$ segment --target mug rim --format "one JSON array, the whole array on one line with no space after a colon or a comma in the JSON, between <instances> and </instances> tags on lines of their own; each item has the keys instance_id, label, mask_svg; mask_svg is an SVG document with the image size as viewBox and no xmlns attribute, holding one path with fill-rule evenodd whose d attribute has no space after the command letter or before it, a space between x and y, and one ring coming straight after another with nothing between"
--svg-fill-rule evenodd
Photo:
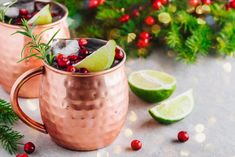
<instances>
[{"instance_id":1,"label":"mug rim","mask_svg":"<svg viewBox=\"0 0 235 157\"><path fill-rule=\"evenodd\" d=\"M127 56L125 51L119 46L117 45L116 47L120 49L124 54L124 57L121 62L117 65L111 68L98 72L93 72L85 74L77 73L73 73L60 70L53 67L49 65L43 60L43 63L44 67L45 67L59 74L72 76L75 77L87 77L103 75L109 73L110 73L118 69L122 66L123 66L126 61ZM100 39L96 38L85 38L88 39L95 39L103 42L107 42L107 40ZM74 38L71 40L76 40L80 38ZM59 40L61 40L60 38Z\"/></svg>"},{"instance_id":2,"label":"mug rim","mask_svg":"<svg viewBox=\"0 0 235 157\"><path fill-rule=\"evenodd\" d=\"M68 15L68 10L66 6L60 3L53 1L50 2L53 3L59 6L65 11L65 15L60 19L52 23L48 24L40 25L36 25L35 28L39 28L52 27L58 24L67 19ZM0 25L5 26L9 28L21 29L22 25L18 26L20 25L14 25L6 23L0 21ZM41 2L43 1L37 0L35 1L37 2Z\"/></svg>"}]
</instances>

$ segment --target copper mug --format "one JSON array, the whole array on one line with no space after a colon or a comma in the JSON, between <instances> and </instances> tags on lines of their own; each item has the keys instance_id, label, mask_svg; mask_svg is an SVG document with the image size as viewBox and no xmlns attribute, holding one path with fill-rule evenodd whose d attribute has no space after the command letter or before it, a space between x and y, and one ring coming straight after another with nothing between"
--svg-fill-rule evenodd
<instances>
[{"instance_id":1,"label":"copper mug","mask_svg":"<svg viewBox=\"0 0 235 157\"><path fill-rule=\"evenodd\" d=\"M11 91L11 103L15 112L25 124L41 132L49 134L54 142L63 147L73 150L95 150L106 146L113 142L118 135L125 121L128 109L129 98L128 95L128 86L124 63L126 58L126 56L121 63L114 67L105 71L87 74L74 74L58 70L48 65L44 62L44 66L30 70L18 78ZM40 97L39 97L41 116L44 124L41 124L33 120L24 113L20 107L18 101L18 93L23 84L33 77L38 75L42 75L42 79L40 87Z\"/></svg>"},{"instance_id":2,"label":"copper mug","mask_svg":"<svg viewBox=\"0 0 235 157\"><path fill-rule=\"evenodd\" d=\"M21 52L25 44L29 42L29 38L28 38L20 34L11 35L20 29L20 26L12 25L0 22L0 60L0 83L5 91L10 92L11 88L18 77L25 72L30 69L41 66L42 64L41 60L33 58L27 60L20 63L16 63L21 59ZM51 28L50 30L45 32L42 36L42 42L46 42L50 39L57 30L60 29L60 31L56 37L57 38L69 38L70 34L66 20L68 15L68 11L66 7L58 3L55 4L59 5L65 12L65 14L63 18L53 23L45 25L36 26L33 33L38 34L44 30ZM39 96L39 90L40 77L37 77L26 83L22 89L19 95L26 98L34 98Z\"/></svg>"}]
</instances>

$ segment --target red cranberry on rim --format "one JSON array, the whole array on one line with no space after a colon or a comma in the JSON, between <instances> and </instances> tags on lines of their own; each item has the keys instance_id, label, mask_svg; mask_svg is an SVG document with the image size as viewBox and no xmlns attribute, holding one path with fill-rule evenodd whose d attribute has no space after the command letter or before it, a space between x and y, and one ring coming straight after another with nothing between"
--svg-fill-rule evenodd
<instances>
[{"instance_id":1,"label":"red cranberry on rim","mask_svg":"<svg viewBox=\"0 0 235 157\"><path fill-rule=\"evenodd\" d=\"M29 13L27 9L20 9L19 12L20 15L23 16L28 14Z\"/></svg>"},{"instance_id":2,"label":"red cranberry on rim","mask_svg":"<svg viewBox=\"0 0 235 157\"><path fill-rule=\"evenodd\" d=\"M90 72L85 68L82 68L78 69L79 74L80 73L82 73L85 74Z\"/></svg>"},{"instance_id":3,"label":"red cranberry on rim","mask_svg":"<svg viewBox=\"0 0 235 157\"><path fill-rule=\"evenodd\" d=\"M64 58L65 56L62 54L58 54L56 58L57 61Z\"/></svg>"},{"instance_id":4,"label":"red cranberry on rim","mask_svg":"<svg viewBox=\"0 0 235 157\"><path fill-rule=\"evenodd\" d=\"M116 48L115 53L115 59L118 60L122 60L124 57L124 53L118 48Z\"/></svg>"},{"instance_id":5,"label":"red cranberry on rim","mask_svg":"<svg viewBox=\"0 0 235 157\"><path fill-rule=\"evenodd\" d=\"M75 61L79 59L77 55L71 55L67 57L69 58L68 59L71 61Z\"/></svg>"},{"instance_id":6,"label":"red cranberry on rim","mask_svg":"<svg viewBox=\"0 0 235 157\"><path fill-rule=\"evenodd\" d=\"M64 57L65 58L59 59L57 60L58 66L61 67L66 67L71 64L70 63L70 62L68 58Z\"/></svg>"},{"instance_id":7,"label":"red cranberry on rim","mask_svg":"<svg viewBox=\"0 0 235 157\"><path fill-rule=\"evenodd\" d=\"M66 70L68 72L74 72L72 73L76 72L76 68L73 66L68 66Z\"/></svg>"},{"instance_id":8,"label":"red cranberry on rim","mask_svg":"<svg viewBox=\"0 0 235 157\"><path fill-rule=\"evenodd\" d=\"M89 54L89 51L85 48L83 48L79 50L79 55L84 55L82 56L86 55L85 56Z\"/></svg>"},{"instance_id":9,"label":"red cranberry on rim","mask_svg":"<svg viewBox=\"0 0 235 157\"><path fill-rule=\"evenodd\" d=\"M80 47L82 47L86 45L87 45L88 41L86 40L88 39L82 38L78 40L78 43Z\"/></svg>"}]
</instances>

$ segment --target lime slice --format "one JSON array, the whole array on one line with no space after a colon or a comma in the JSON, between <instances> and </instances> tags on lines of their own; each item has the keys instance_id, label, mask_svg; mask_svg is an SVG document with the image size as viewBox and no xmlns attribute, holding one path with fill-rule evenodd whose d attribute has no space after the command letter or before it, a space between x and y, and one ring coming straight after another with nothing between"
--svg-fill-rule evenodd
<instances>
[{"instance_id":1,"label":"lime slice","mask_svg":"<svg viewBox=\"0 0 235 157\"><path fill-rule=\"evenodd\" d=\"M52 23L52 17L50 11L50 6L49 4L44 7L36 14L28 21L28 24L41 25L48 24Z\"/></svg>"},{"instance_id":2,"label":"lime slice","mask_svg":"<svg viewBox=\"0 0 235 157\"><path fill-rule=\"evenodd\" d=\"M103 46L97 50L80 62L74 65L77 68L86 68L88 71L93 72L97 72L105 70L110 68L112 65L114 61L115 56L116 42L113 40L109 40L106 45Z\"/></svg>"},{"instance_id":3,"label":"lime slice","mask_svg":"<svg viewBox=\"0 0 235 157\"><path fill-rule=\"evenodd\" d=\"M132 72L134 73L130 74L129 79L128 79L131 90L138 96L142 99L148 102L153 103L159 102L164 100L168 98L174 91L176 87L176 79L173 77L165 73L157 71L151 70L140 70L142 71Z\"/></svg>"},{"instance_id":4,"label":"lime slice","mask_svg":"<svg viewBox=\"0 0 235 157\"><path fill-rule=\"evenodd\" d=\"M161 103L161 104L154 107L149 110L150 115L156 120L162 123L167 124L168 124L179 121L183 119L191 113L194 106L194 101L193 97L192 90L190 90L170 100L165 101Z\"/></svg>"}]
</instances>

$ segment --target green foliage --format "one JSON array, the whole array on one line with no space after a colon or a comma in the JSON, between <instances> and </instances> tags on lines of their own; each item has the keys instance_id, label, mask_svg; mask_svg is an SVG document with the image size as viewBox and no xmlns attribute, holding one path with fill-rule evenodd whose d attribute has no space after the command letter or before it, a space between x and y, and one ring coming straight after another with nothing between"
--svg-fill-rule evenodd
<instances>
[{"instance_id":1,"label":"green foliage","mask_svg":"<svg viewBox=\"0 0 235 157\"><path fill-rule=\"evenodd\" d=\"M14 112L12 110L10 103L9 103L4 100L0 99L0 124L2 124L3 123L12 125L13 124L18 120L18 118Z\"/></svg>"},{"instance_id":2,"label":"green foliage","mask_svg":"<svg viewBox=\"0 0 235 157\"><path fill-rule=\"evenodd\" d=\"M124 48L128 54L128 56L144 56L148 55L149 50L159 43L163 46L168 47L177 53L177 60L181 60L187 63L195 63L199 55L205 56L213 53L223 55L234 55L235 49L235 24L235 10L228 11L225 6L228 1L217 0L213 0L213 3L208 7L211 11L202 13L200 15L196 13L196 8L192 9L188 4L188 0L173 0L167 5L166 5L159 10L154 10L152 7L151 1L147 0L106 0L104 4L95 9L86 9L77 7L78 11L82 9L81 16L83 16L81 24L76 31L78 35L81 35L91 37L96 37L108 39L112 38L116 40L118 44ZM139 35L143 30L148 32L152 35L150 46L140 50L136 45ZM162 13L167 13L171 16L171 21L165 25L158 17ZM144 22L145 18L150 15L156 19L156 24L152 26L147 26ZM118 19L125 14L130 15L130 20L126 23L120 23ZM135 40L131 41L127 41L129 33L133 33L137 36ZM132 16L133 10L138 9L140 13L139 17ZM209 16L212 22L208 20Z\"/></svg>"},{"instance_id":3,"label":"green foliage","mask_svg":"<svg viewBox=\"0 0 235 157\"><path fill-rule=\"evenodd\" d=\"M46 31L50 30L51 28L45 30L40 33L35 35L33 32L33 27L29 26L27 21L26 20L22 20L22 24L23 24L22 30L17 31L13 34L20 34L30 38L32 40L26 44L23 49L21 53L21 55L22 59L18 62L20 62L32 57L37 57L35 58L41 59L45 61L50 65L52 64L54 59L54 55L51 53L49 53L51 47L50 45L55 37L59 32L61 30L59 30L52 36L50 40L46 43L41 42L42 37L41 35ZM26 48L30 48L29 49L30 54L25 57L23 57L23 55L25 51Z\"/></svg>"},{"instance_id":4,"label":"green foliage","mask_svg":"<svg viewBox=\"0 0 235 157\"><path fill-rule=\"evenodd\" d=\"M0 143L4 149L10 153L11 154L13 154L17 152L19 143L20 141L23 137L19 132L13 130L11 127L18 119L18 118L14 112L12 110L10 103L9 103L4 100L0 99Z\"/></svg>"},{"instance_id":5,"label":"green foliage","mask_svg":"<svg viewBox=\"0 0 235 157\"><path fill-rule=\"evenodd\" d=\"M0 142L4 149L8 151L11 154L13 154L17 152L19 143L20 141L23 137L24 136L19 133L20 132L15 131L10 127L6 125L2 124L0 124Z\"/></svg>"}]
</instances>

